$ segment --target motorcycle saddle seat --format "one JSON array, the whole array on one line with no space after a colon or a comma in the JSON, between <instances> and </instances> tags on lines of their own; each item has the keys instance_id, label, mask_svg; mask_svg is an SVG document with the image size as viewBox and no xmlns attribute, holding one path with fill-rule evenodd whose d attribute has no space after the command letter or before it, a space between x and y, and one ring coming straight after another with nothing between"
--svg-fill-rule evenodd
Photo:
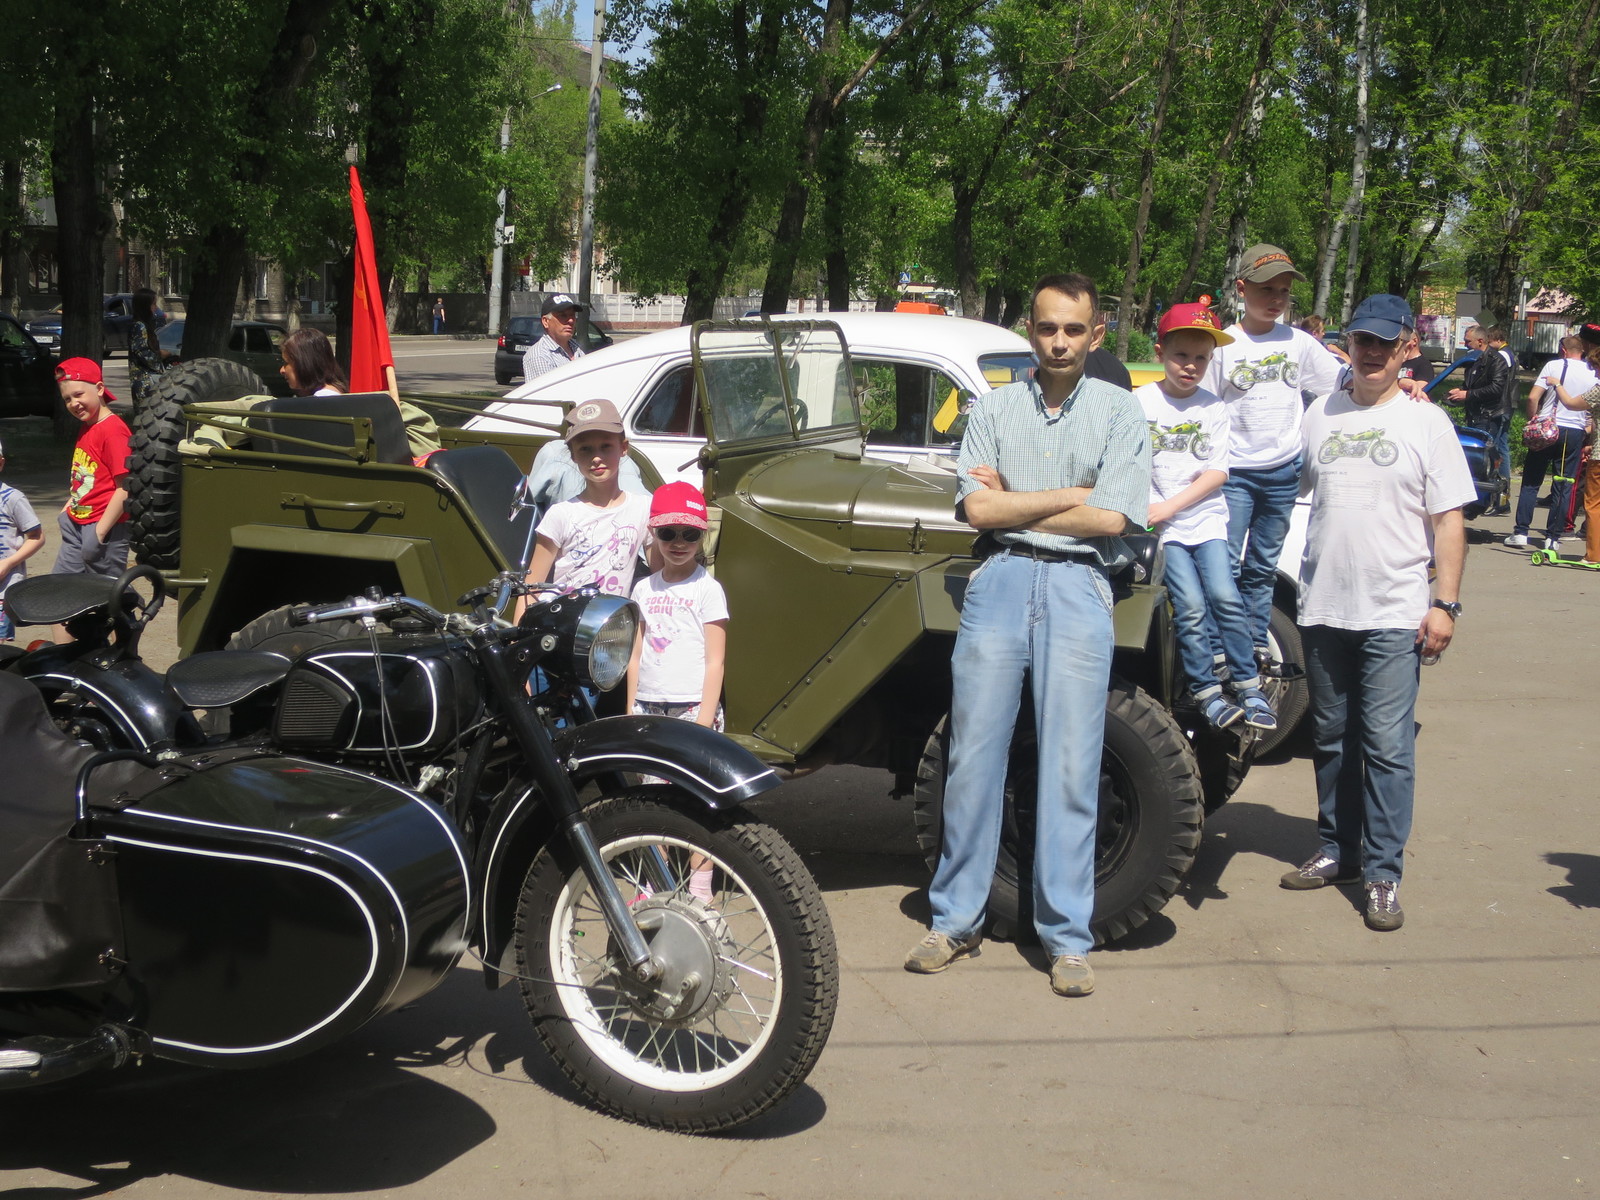
<instances>
[{"instance_id":1,"label":"motorcycle saddle seat","mask_svg":"<svg viewBox=\"0 0 1600 1200\"><path fill-rule=\"evenodd\" d=\"M116 579L108 576L50 574L24 579L13 586L6 594L6 607L16 622L23 625L44 625L61 623L98 608L111 606L116 593Z\"/></svg>"},{"instance_id":2,"label":"motorcycle saddle seat","mask_svg":"<svg viewBox=\"0 0 1600 1200\"><path fill-rule=\"evenodd\" d=\"M232 650L200 653L179 661L170 668L166 677L169 686L184 706L193 709L210 709L231 706L284 679L291 665L291 658L273 651Z\"/></svg>"}]
</instances>

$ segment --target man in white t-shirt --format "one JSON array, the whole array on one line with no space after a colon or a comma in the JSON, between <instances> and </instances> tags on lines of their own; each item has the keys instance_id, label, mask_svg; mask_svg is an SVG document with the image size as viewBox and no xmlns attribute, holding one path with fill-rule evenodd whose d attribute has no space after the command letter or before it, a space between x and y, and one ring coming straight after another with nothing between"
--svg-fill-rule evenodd
<instances>
[{"instance_id":1,"label":"man in white t-shirt","mask_svg":"<svg viewBox=\"0 0 1600 1200\"><path fill-rule=\"evenodd\" d=\"M1311 702L1321 847L1304 865L1282 877L1282 886L1295 890L1362 881L1367 891L1366 924L1375 931L1397 930L1404 921L1397 891L1413 812L1415 764L1414 712L1421 663L1435 659L1450 643L1460 611L1459 592L1465 554L1463 505L1475 499L1475 487L1452 422L1437 406L1412 402L1400 389L1399 375L1416 322L1406 301L1394 295L1375 295L1362 302L1348 327L1351 386L1316 400L1304 415L1305 489L1311 502L1299 608ZM1430 600L1429 561L1437 571Z\"/></svg>"},{"instance_id":2,"label":"man in white t-shirt","mask_svg":"<svg viewBox=\"0 0 1600 1200\"><path fill-rule=\"evenodd\" d=\"M1553 416L1559 431L1559 440L1547 446L1528 450L1524 463L1513 532L1505 538L1505 546L1526 547L1539 489L1547 472L1551 475L1550 505L1545 537L1546 547L1555 550L1562 538L1572 530L1580 492L1576 484L1582 448L1590 422L1588 410L1578 399L1600 382L1591 367L1584 360L1582 339L1572 335L1561 340L1561 357L1543 365L1527 398L1527 420ZM1560 398L1563 390L1575 402L1571 406Z\"/></svg>"},{"instance_id":3,"label":"man in white t-shirt","mask_svg":"<svg viewBox=\"0 0 1600 1200\"><path fill-rule=\"evenodd\" d=\"M1263 243L1246 250L1236 285L1243 302L1244 317L1225 331L1233 340L1214 354L1203 386L1229 404L1231 437L1229 476L1222 492L1229 508L1229 546L1258 659L1268 671L1276 670L1268 651L1268 631L1276 570L1299 489L1303 389L1319 396L1333 390L1342 363L1312 334L1279 322L1289 305L1292 281L1305 279L1282 249Z\"/></svg>"}]
</instances>

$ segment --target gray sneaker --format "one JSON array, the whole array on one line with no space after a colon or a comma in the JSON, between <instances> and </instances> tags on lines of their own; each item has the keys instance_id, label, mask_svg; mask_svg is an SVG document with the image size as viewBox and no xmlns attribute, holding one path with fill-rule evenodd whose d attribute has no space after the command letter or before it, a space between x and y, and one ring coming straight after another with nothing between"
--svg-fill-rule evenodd
<instances>
[{"instance_id":1,"label":"gray sneaker","mask_svg":"<svg viewBox=\"0 0 1600 1200\"><path fill-rule=\"evenodd\" d=\"M1085 957L1080 955L1061 955L1054 958L1051 971L1051 987L1056 994L1067 997L1079 997L1086 996L1093 992L1095 987L1094 974Z\"/></svg>"},{"instance_id":2,"label":"gray sneaker","mask_svg":"<svg viewBox=\"0 0 1600 1200\"><path fill-rule=\"evenodd\" d=\"M961 941L955 941L944 934L936 931L931 931L912 948L904 963L906 970L915 973L929 974L941 972L949 967L952 963L968 956L978 949L982 934L976 933Z\"/></svg>"},{"instance_id":3,"label":"gray sneaker","mask_svg":"<svg viewBox=\"0 0 1600 1200\"><path fill-rule=\"evenodd\" d=\"M1372 881L1366 885L1367 901L1365 920L1367 927L1376 931L1392 931L1401 928L1405 916L1398 902L1398 882L1389 880Z\"/></svg>"},{"instance_id":4,"label":"gray sneaker","mask_svg":"<svg viewBox=\"0 0 1600 1200\"><path fill-rule=\"evenodd\" d=\"M1325 886L1358 882L1362 876L1358 870L1343 871L1338 860L1320 851L1298 868L1283 875L1280 880L1281 887L1293 890L1308 890Z\"/></svg>"}]
</instances>

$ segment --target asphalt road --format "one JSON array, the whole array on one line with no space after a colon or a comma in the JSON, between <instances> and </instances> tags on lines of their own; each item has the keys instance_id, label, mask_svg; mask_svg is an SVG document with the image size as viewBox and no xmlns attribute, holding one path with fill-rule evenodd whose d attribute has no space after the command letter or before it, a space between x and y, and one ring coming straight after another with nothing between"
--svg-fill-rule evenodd
<instances>
[{"instance_id":1,"label":"asphalt road","mask_svg":"<svg viewBox=\"0 0 1600 1200\"><path fill-rule=\"evenodd\" d=\"M444 989L315 1057L263 1072L203 1073L155 1065L50 1092L0 1096L0 1192L19 1197L289 1195L372 1192L412 1198L461 1195L727 1197L1297 1197L1349 1192L1429 1197L1594 1196L1600 1175L1596 1114L1600 1107L1600 828L1594 810L1597 734L1588 685L1600 671L1600 646L1588 636L1600 575L1541 566L1483 540L1510 527L1501 519L1475 524L1457 644L1426 674L1419 712L1420 798L1402 895L1408 923L1385 936L1364 929L1356 891L1284 892L1276 879L1313 849L1312 773L1303 757L1256 765L1235 798L1210 820L1200 857L1179 896L1138 934L1095 955L1100 990L1082 1001L1054 998L1038 950L999 942L939 977L908 976L899 963L926 920L925 873L911 841L909 803L887 799L887 775L834 770L783 786L759 810L796 842L825 891L838 938L843 992L833 1038L808 1083L787 1107L736 1136L694 1138L640 1130L582 1108L542 1054L512 989L486 992L477 973L462 968ZM150 644L154 659L171 652L170 614Z\"/></svg>"}]
</instances>

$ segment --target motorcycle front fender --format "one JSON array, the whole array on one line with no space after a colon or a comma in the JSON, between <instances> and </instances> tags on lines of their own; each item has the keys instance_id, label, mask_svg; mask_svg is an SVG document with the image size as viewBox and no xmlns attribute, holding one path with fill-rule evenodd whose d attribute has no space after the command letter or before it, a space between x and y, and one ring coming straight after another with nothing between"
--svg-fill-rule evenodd
<instances>
[{"instance_id":1,"label":"motorcycle front fender","mask_svg":"<svg viewBox=\"0 0 1600 1200\"><path fill-rule=\"evenodd\" d=\"M554 752L580 792L588 782L613 778L629 773L664 779L714 809L733 808L777 786L782 781L775 770L726 736L694 723L661 716L622 716L602 719L570 728L554 737ZM514 970L512 936L518 895L532 858L556 831L549 809L540 802L540 791L525 780L513 785L497 805L488 836L482 839L477 872L483 898L481 939L488 987L500 986L510 981Z\"/></svg>"}]
</instances>

